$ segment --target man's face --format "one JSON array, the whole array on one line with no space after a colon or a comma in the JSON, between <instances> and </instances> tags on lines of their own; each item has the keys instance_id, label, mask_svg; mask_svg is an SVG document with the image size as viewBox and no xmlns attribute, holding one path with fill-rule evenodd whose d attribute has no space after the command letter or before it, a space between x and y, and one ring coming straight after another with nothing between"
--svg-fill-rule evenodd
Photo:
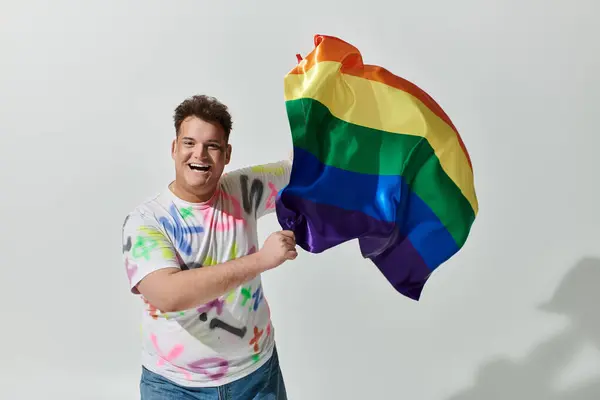
<instances>
[{"instance_id":1,"label":"man's face","mask_svg":"<svg viewBox=\"0 0 600 400\"><path fill-rule=\"evenodd\" d=\"M172 157L175 163L176 175L175 185L178 195L191 202L206 201L212 196L225 167L230 162L231 146L225 141L225 133L219 124L207 122L194 116L186 118L181 125L178 137L173 141L172 150Z\"/></svg>"}]
</instances>

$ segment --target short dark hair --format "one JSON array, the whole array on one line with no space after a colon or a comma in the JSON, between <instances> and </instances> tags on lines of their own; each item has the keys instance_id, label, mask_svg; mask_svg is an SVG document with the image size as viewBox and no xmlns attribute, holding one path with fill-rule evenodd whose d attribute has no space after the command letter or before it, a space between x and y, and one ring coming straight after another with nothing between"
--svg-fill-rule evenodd
<instances>
[{"instance_id":1,"label":"short dark hair","mask_svg":"<svg viewBox=\"0 0 600 400\"><path fill-rule=\"evenodd\" d=\"M180 132L180 127L183 121L190 116L194 116L207 122L218 123L224 130L227 141L232 128L232 119L227 106L214 97L205 95L196 95L186 99L176 107L174 115L174 124L177 137Z\"/></svg>"}]
</instances>

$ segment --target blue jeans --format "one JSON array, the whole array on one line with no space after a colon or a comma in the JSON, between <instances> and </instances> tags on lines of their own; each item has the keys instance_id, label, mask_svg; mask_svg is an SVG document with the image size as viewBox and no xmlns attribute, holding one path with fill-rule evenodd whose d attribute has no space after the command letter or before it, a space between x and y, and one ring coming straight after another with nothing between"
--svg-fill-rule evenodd
<instances>
[{"instance_id":1,"label":"blue jeans","mask_svg":"<svg viewBox=\"0 0 600 400\"><path fill-rule=\"evenodd\" d=\"M287 395L276 349L274 349L270 360L253 373L236 381L217 387L202 388L184 387L176 384L167 379L144 368L142 370L142 375L140 385L141 400L287 400Z\"/></svg>"}]
</instances>

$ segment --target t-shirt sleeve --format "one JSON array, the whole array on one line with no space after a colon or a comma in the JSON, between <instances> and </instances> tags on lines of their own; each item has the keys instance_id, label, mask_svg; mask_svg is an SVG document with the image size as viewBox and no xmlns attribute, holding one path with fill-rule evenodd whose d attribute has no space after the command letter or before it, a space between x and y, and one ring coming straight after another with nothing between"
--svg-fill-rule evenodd
<instances>
[{"instance_id":1,"label":"t-shirt sleeve","mask_svg":"<svg viewBox=\"0 0 600 400\"><path fill-rule=\"evenodd\" d=\"M229 175L229 179L234 179L239 186L242 206L246 214L255 216L256 219L275 211L275 203L278 193L289 184L292 165L291 161L287 160L252 166L237 170Z\"/></svg>"},{"instance_id":2,"label":"t-shirt sleeve","mask_svg":"<svg viewBox=\"0 0 600 400\"><path fill-rule=\"evenodd\" d=\"M136 285L146 276L155 271L166 268L181 268L176 251L172 243L163 230L155 217L147 215L140 211L134 211L127 216L123 224L122 234L123 246L123 260L126 274L131 292L135 294L139 294Z\"/></svg>"}]
</instances>

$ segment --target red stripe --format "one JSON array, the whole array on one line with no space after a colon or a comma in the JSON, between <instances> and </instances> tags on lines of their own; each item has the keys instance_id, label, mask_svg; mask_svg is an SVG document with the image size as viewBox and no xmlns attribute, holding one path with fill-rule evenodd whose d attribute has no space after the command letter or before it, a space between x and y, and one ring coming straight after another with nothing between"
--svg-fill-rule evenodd
<instances>
[{"instance_id":1,"label":"red stripe","mask_svg":"<svg viewBox=\"0 0 600 400\"><path fill-rule=\"evenodd\" d=\"M329 61L340 62L342 66L340 71L345 74L376 81L406 92L418 99L424 104L436 115L449 125L457 135L457 138L472 170L472 165L470 157L465 145L458 131L448 116L434 99L413 83L403 78L396 76L386 69L379 66L369 65L365 65L358 49L350 44L338 38L325 35L315 35L314 39L315 49L305 57L304 61L300 63L289 72L291 74L302 74L309 70L319 62Z\"/></svg>"}]
</instances>

